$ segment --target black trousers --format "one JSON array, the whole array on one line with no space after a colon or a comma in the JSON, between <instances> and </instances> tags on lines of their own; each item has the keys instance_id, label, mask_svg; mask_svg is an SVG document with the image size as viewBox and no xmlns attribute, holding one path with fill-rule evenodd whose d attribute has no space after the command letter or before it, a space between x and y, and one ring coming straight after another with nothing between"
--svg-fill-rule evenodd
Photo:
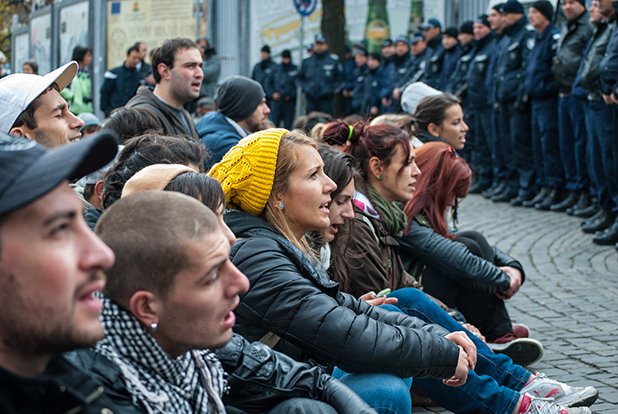
<instances>
[{"instance_id":1,"label":"black trousers","mask_svg":"<svg viewBox=\"0 0 618 414\"><path fill-rule=\"evenodd\" d=\"M429 266L423 272L422 282L425 292L441 300L447 305L460 311L468 322L476 326L486 337L490 341L512 331L512 323L503 300L498 298L495 294L484 289L472 286L469 279L456 279ZM493 260L492 248L482 234L474 231L465 231L457 233L455 241L464 244L472 254L489 261Z\"/></svg>"}]
</instances>

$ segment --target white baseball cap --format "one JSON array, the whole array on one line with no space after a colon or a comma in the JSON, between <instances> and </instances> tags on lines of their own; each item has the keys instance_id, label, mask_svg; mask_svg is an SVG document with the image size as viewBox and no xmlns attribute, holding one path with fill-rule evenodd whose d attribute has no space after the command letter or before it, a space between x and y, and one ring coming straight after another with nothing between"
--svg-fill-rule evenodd
<instances>
[{"instance_id":1,"label":"white baseball cap","mask_svg":"<svg viewBox=\"0 0 618 414\"><path fill-rule=\"evenodd\" d=\"M428 96L438 95L442 93L441 91L434 88L422 82L414 82L405 88L401 96L401 104L403 111L412 115L416 112L416 109L421 99Z\"/></svg>"},{"instance_id":2,"label":"white baseball cap","mask_svg":"<svg viewBox=\"0 0 618 414\"><path fill-rule=\"evenodd\" d=\"M43 76L31 74L18 73L10 75L0 79L0 132L8 133L18 117L26 110L31 103L54 83L58 85L59 90L64 89L73 79L77 72L78 68L77 62L72 61L49 73Z\"/></svg>"}]
</instances>

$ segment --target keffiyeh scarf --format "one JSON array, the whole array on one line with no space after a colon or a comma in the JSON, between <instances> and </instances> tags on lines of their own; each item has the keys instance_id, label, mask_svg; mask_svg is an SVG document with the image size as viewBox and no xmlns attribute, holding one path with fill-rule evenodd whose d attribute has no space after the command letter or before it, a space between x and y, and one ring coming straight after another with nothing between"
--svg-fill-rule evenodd
<instances>
[{"instance_id":1,"label":"keffiyeh scarf","mask_svg":"<svg viewBox=\"0 0 618 414\"><path fill-rule=\"evenodd\" d=\"M132 396L134 404L141 407L148 413L226 413L221 398L227 386L223 369L212 352L205 350L195 350L173 359L158 345L154 339L132 315L107 298L103 298L104 308L101 318L106 334L105 338L97 344L95 350L115 363L121 370L128 390Z\"/></svg>"}]
</instances>

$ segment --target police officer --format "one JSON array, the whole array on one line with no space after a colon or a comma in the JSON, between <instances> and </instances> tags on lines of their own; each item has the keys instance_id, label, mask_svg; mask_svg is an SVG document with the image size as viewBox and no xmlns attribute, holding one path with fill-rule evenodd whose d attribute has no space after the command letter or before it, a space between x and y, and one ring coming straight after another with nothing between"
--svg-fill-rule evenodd
<instances>
[{"instance_id":1,"label":"police officer","mask_svg":"<svg viewBox=\"0 0 618 414\"><path fill-rule=\"evenodd\" d=\"M608 184L610 187L610 192L614 198L614 203L612 207L612 211L604 218L598 220L599 225L604 225L610 222L606 229L598 232L593 238L593 242L604 245L607 244L618 244L618 221L617 217L618 209L618 192L616 188L618 184L618 146L618 36L618 29L615 16L615 10L618 6L618 2L614 0L613 4L614 8L613 19L610 25L613 29L606 51L606 53L600 64L600 87L604 102L612 107L613 125L610 136L613 158L613 167ZM599 0L599 3L604 10L609 10L609 0Z\"/></svg>"},{"instance_id":2,"label":"police officer","mask_svg":"<svg viewBox=\"0 0 618 414\"><path fill-rule=\"evenodd\" d=\"M439 88L440 77L444 56L444 49L442 43L442 27L440 21L435 18L430 18L427 22L420 26L420 28L430 50L423 76L421 80L425 83L435 88Z\"/></svg>"},{"instance_id":3,"label":"police officer","mask_svg":"<svg viewBox=\"0 0 618 414\"><path fill-rule=\"evenodd\" d=\"M426 66L431 50L427 47L427 43L422 33L416 31L411 40L412 61L409 69L408 82L401 90L405 90L406 85L420 80L424 74Z\"/></svg>"},{"instance_id":4,"label":"police officer","mask_svg":"<svg viewBox=\"0 0 618 414\"><path fill-rule=\"evenodd\" d=\"M365 81L368 71L367 63L368 59L368 54L366 48L356 48L354 57L356 66L354 84L351 96L351 101L353 113L361 115L363 111L364 87Z\"/></svg>"},{"instance_id":5,"label":"police officer","mask_svg":"<svg viewBox=\"0 0 618 414\"><path fill-rule=\"evenodd\" d=\"M589 20L589 15L586 10L584 0L562 0L562 9L566 22L562 29L562 36L560 40L552 68L559 86L560 95L558 108L560 149L565 177L565 187L568 193L562 202L550 206L551 211L564 211L581 201L580 206L588 203L588 177L586 163L586 136L584 114L584 100L576 97L571 92L584 49L592 34L592 26Z\"/></svg>"},{"instance_id":6,"label":"police officer","mask_svg":"<svg viewBox=\"0 0 618 414\"><path fill-rule=\"evenodd\" d=\"M281 63L278 67L274 75L274 91L272 96L271 117L276 127L280 125L282 121L285 128L290 130L292 127L295 113L296 99L296 77L298 73L298 67L292 63L290 50L282 50L281 57Z\"/></svg>"},{"instance_id":7,"label":"police officer","mask_svg":"<svg viewBox=\"0 0 618 414\"><path fill-rule=\"evenodd\" d=\"M529 126L530 119L529 106L524 99L523 81L530 52L534 45L534 34L532 30L527 24L523 7L517 0L509 0L501 8L502 17L504 24L505 43L496 59L496 98L499 105L499 131L503 154L506 161L508 177L505 189L491 198L496 202L507 201L517 197L522 200L528 200L533 194L534 170L532 164L532 153Z\"/></svg>"},{"instance_id":8,"label":"police officer","mask_svg":"<svg viewBox=\"0 0 618 414\"><path fill-rule=\"evenodd\" d=\"M303 61L298 78L302 89L306 97L306 113L317 111L333 114L333 96L343 88L343 69L336 56L330 54L328 50L328 45L325 38L322 34L316 34L314 41L313 52L311 56Z\"/></svg>"},{"instance_id":9,"label":"police officer","mask_svg":"<svg viewBox=\"0 0 618 414\"><path fill-rule=\"evenodd\" d=\"M454 94L464 100L466 96L467 82L467 73L469 69L469 65L473 58L475 53L474 42L474 35L473 26L474 22L470 21L466 21L461 26L457 38L459 42L460 52L460 57L448 81L444 87L443 91Z\"/></svg>"},{"instance_id":10,"label":"police officer","mask_svg":"<svg viewBox=\"0 0 618 414\"><path fill-rule=\"evenodd\" d=\"M442 38L442 44L444 51L444 56L439 79L438 89L444 91L448 85L449 81L455 70L458 61L461 56L461 51L458 40L459 32L456 27L448 27L445 31Z\"/></svg>"},{"instance_id":11,"label":"police officer","mask_svg":"<svg viewBox=\"0 0 618 414\"><path fill-rule=\"evenodd\" d=\"M381 58L380 53L370 53L367 62L367 73L364 82L362 106L362 115L377 116L380 112L382 99L388 95L390 91L390 80L388 79L388 75L383 69L381 65Z\"/></svg>"},{"instance_id":12,"label":"police officer","mask_svg":"<svg viewBox=\"0 0 618 414\"><path fill-rule=\"evenodd\" d=\"M393 109L398 109L402 91L403 91L410 75L410 68L412 61L410 53L409 41L407 37L403 36L399 36L394 40L395 50L395 54L393 58L391 76L392 74L391 83L393 88L392 95L393 101L391 105Z\"/></svg>"},{"instance_id":13,"label":"police officer","mask_svg":"<svg viewBox=\"0 0 618 414\"><path fill-rule=\"evenodd\" d=\"M266 97L266 103L270 108L272 105L272 100L275 87L274 86L274 79L275 73L278 69L278 65L271 59L271 50L268 45L264 45L261 49L260 54L260 62L255 65L253 69L251 78L261 84Z\"/></svg>"},{"instance_id":14,"label":"police officer","mask_svg":"<svg viewBox=\"0 0 618 414\"><path fill-rule=\"evenodd\" d=\"M540 0L531 4L528 15L529 21L536 31L534 47L530 53L524 81L524 91L526 99L530 101L532 118L531 123L533 157L537 180L542 189L536 196L537 200L533 207L543 210L548 210L550 206L560 201L563 183L563 176L560 161L558 138L558 116L557 109L558 87L551 69L551 64L556 51L561 32L552 22L554 11L552 4L546 0ZM524 201L517 198L510 202L515 205L522 205Z\"/></svg>"},{"instance_id":15,"label":"police officer","mask_svg":"<svg viewBox=\"0 0 618 414\"><path fill-rule=\"evenodd\" d=\"M489 188L492 184L493 173L491 152L492 124L492 103L486 98L492 94L486 82L489 70L489 59L495 45L497 36L491 29L487 15L481 15L473 25L474 36L476 43L472 53L473 57L469 64L468 70L466 74L466 93L469 109L474 112L473 125L475 136L474 150L472 154L472 163L477 169L475 179L470 189L471 193L479 193Z\"/></svg>"},{"instance_id":16,"label":"police officer","mask_svg":"<svg viewBox=\"0 0 618 414\"><path fill-rule=\"evenodd\" d=\"M607 218L611 213L614 199L618 200L618 194L611 194L609 189L617 187L611 183L616 181L613 175L613 157L611 141L612 133L612 107L604 103L600 90L599 79L600 67L599 63L604 57L610 37L613 31L611 24L616 18L611 1L604 1L606 9L602 8L601 2L593 1L590 9L590 21L595 26L592 37L586 46L573 88L572 94L585 99L584 110L586 129L588 137L587 146L588 154L587 161L588 173L592 184L590 188L591 196L596 197L597 202L585 208L574 208L573 216L590 219L582 222L582 230L591 234L608 226L602 221L594 223L602 216ZM612 13L605 16L603 11Z\"/></svg>"}]
</instances>

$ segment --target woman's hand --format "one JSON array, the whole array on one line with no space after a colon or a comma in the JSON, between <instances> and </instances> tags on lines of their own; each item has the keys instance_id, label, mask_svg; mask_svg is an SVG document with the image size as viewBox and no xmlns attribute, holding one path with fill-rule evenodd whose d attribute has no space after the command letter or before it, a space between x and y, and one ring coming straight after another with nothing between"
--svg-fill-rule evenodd
<instances>
[{"instance_id":1,"label":"woman's hand","mask_svg":"<svg viewBox=\"0 0 618 414\"><path fill-rule=\"evenodd\" d=\"M447 334L445 338L451 341L463 349L467 359L467 368L474 370L477 360L477 348L465 332L461 331L458 331Z\"/></svg>"},{"instance_id":2,"label":"woman's hand","mask_svg":"<svg viewBox=\"0 0 618 414\"><path fill-rule=\"evenodd\" d=\"M521 287L522 281L522 277L521 272L517 269L513 267L508 266L504 266L499 268L504 271L510 279L510 287L506 290L502 292L497 292L496 295L499 298L504 300L509 299L515 295Z\"/></svg>"},{"instance_id":3,"label":"woman's hand","mask_svg":"<svg viewBox=\"0 0 618 414\"><path fill-rule=\"evenodd\" d=\"M468 357L466 353L460 345L459 347L459 357L457 366L455 372L453 376L447 379L443 379L443 383L448 386L458 387L462 385L466 382L468 374Z\"/></svg>"},{"instance_id":4,"label":"woman's hand","mask_svg":"<svg viewBox=\"0 0 618 414\"><path fill-rule=\"evenodd\" d=\"M462 327L466 329L475 336L484 342L486 342L486 339L479 330L478 328L471 324L467 323L463 324L462 323Z\"/></svg>"},{"instance_id":5,"label":"woman's hand","mask_svg":"<svg viewBox=\"0 0 618 414\"><path fill-rule=\"evenodd\" d=\"M378 306L386 304L394 304L398 302L398 299L394 297L377 297L377 293L371 291L366 293L359 297L359 301L360 300L364 301L373 306Z\"/></svg>"}]
</instances>

